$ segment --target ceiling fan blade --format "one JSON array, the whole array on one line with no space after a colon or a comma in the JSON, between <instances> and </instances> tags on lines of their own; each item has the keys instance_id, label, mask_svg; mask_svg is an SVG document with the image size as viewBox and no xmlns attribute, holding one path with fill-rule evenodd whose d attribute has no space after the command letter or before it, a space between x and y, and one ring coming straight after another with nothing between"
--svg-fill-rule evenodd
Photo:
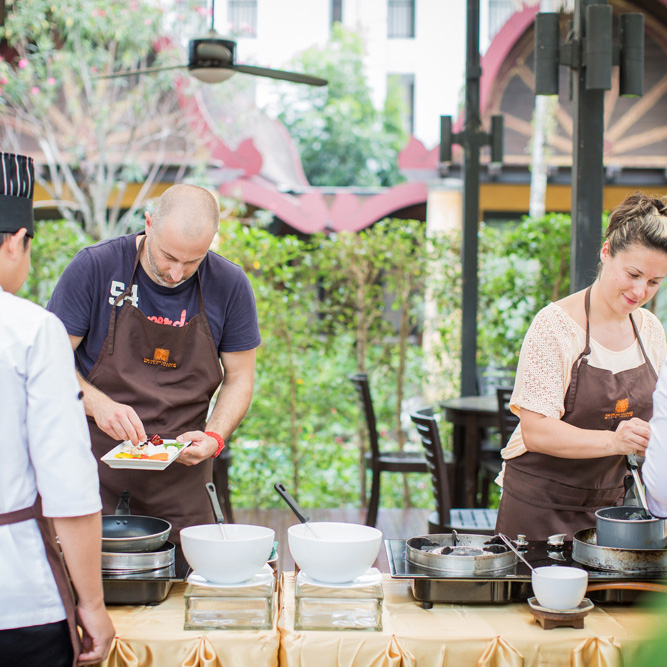
<instances>
[{"instance_id":1,"label":"ceiling fan blade","mask_svg":"<svg viewBox=\"0 0 667 667\"><path fill-rule=\"evenodd\" d=\"M95 79L104 79L124 77L140 74L179 69L187 68L189 66L187 65L164 66L160 67L150 67L141 69L120 71L109 74L103 74L91 77Z\"/></svg>"},{"instance_id":2,"label":"ceiling fan blade","mask_svg":"<svg viewBox=\"0 0 667 667\"><path fill-rule=\"evenodd\" d=\"M300 83L316 86L323 86L328 84L327 80L322 78L301 73L287 71L248 65L242 65L237 64L233 65L229 65L228 68L243 73Z\"/></svg>"}]
</instances>

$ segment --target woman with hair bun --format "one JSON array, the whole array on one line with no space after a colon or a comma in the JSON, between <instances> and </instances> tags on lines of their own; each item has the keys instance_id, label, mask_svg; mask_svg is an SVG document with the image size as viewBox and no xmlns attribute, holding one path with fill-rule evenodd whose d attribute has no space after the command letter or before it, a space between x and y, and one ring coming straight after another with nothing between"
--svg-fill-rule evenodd
<instances>
[{"instance_id":1,"label":"woman with hair bun","mask_svg":"<svg viewBox=\"0 0 667 667\"><path fill-rule=\"evenodd\" d=\"M595 525L594 510L619 503L624 494L623 480L627 472L625 454L644 455L650 436L649 421L652 416L652 397L667 348L665 332L659 320L643 306L655 295L667 272L667 200L637 192L629 196L611 213L600 255L598 275L592 285L543 308L534 319L523 341L510 407L521 420L502 453L504 464L498 481L503 487L496 529L512 537L522 533L532 540L542 540L553 534L565 533L569 540L576 531Z\"/></svg>"}]
</instances>

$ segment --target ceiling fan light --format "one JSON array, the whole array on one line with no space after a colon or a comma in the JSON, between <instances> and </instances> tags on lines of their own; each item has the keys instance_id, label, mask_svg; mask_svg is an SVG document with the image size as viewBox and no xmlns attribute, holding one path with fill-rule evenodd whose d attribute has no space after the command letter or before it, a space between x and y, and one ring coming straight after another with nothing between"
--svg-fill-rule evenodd
<instances>
[{"instance_id":1,"label":"ceiling fan light","mask_svg":"<svg viewBox=\"0 0 667 667\"><path fill-rule=\"evenodd\" d=\"M229 69L217 67L195 67L190 69L190 73L192 76L205 83L220 83L230 78L235 72Z\"/></svg>"}]
</instances>

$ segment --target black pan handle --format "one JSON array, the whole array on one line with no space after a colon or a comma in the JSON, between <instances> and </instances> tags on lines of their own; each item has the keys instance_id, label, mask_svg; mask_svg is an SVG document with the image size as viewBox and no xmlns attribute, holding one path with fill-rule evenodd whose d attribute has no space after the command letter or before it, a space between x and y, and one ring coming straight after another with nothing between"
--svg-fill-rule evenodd
<instances>
[{"instance_id":1,"label":"black pan handle","mask_svg":"<svg viewBox=\"0 0 667 667\"><path fill-rule=\"evenodd\" d=\"M129 490L125 490L120 493L118 505L117 506L115 512L116 515L129 515L131 514L129 506L130 494Z\"/></svg>"},{"instance_id":2,"label":"black pan handle","mask_svg":"<svg viewBox=\"0 0 667 667\"><path fill-rule=\"evenodd\" d=\"M209 496L209 498L217 523L225 523L225 519L220 505L216 488L213 483L209 482L205 486Z\"/></svg>"},{"instance_id":3,"label":"black pan handle","mask_svg":"<svg viewBox=\"0 0 667 667\"><path fill-rule=\"evenodd\" d=\"M282 483L275 483L274 488L277 492L287 504L301 523L307 523L310 519L287 490Z\"/></svg>"}]
</instances>

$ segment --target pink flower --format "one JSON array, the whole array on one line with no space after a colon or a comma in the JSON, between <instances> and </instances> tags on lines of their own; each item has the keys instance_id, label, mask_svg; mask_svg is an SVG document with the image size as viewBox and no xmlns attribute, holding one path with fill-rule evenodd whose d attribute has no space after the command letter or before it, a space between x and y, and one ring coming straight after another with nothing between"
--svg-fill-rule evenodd
<instances>
[{"instance_id":1,"label":"pink flower","mask_svg":"<svg viewBox=\"0 0 667 667\"><path fill-rule=\"evenodd\" d=\"M96 8L92 13L93 16L98 16L102 17L106 16L106 11L100 8Z\"/></svg>"},{"instance_id":2,"label":"pink flower","mask_svg":"<svg viewBox=\"0 0 667 667\"><path fill-rule=\"evenodd\" d=\"M22 58L18 61L18 65L19 69L23 69L28 65L28 61L26 58Z\"/></svg>"},{"instance_id":3,"label":"pink flower","mask_svg":"<svg viewBox=\"0 0 667 667\"><path fill-rule=\"evenodd\" d=\"M137 10L138 6L138 2L137 2L134 0L129 4L129 9L133 11Z\"/></svg>"},{"instance_id":4,"label":"pink flower","mask_svg":"<svg viewBox=\"0 0 667 667\"><path fill-rule=\"evenodd\" d=\"M3 75L0 79L0 85L5 85L8 83L8 79L4 76Z\"/></svg>"},{"instance_id":5,"label":"pink flower","mask_svg":"<svg viewBox=\"0 0 667 667\"><path fill-rule=\"evenodd\" d=\"M50 85L55 85L56 83L56 79L53 77L49 77L46 82Z\"/></svg>"},{"instance_id":6,"label":"pink flower","mask_svg":"<svg viewBox=\"0 0 667 667\"><path fill-rule=\"evenodd\" d=\"M31 88L31 93L34 95L38 94L40 91L39 87L35 86Z\"/></svg>"}]
</instances>

